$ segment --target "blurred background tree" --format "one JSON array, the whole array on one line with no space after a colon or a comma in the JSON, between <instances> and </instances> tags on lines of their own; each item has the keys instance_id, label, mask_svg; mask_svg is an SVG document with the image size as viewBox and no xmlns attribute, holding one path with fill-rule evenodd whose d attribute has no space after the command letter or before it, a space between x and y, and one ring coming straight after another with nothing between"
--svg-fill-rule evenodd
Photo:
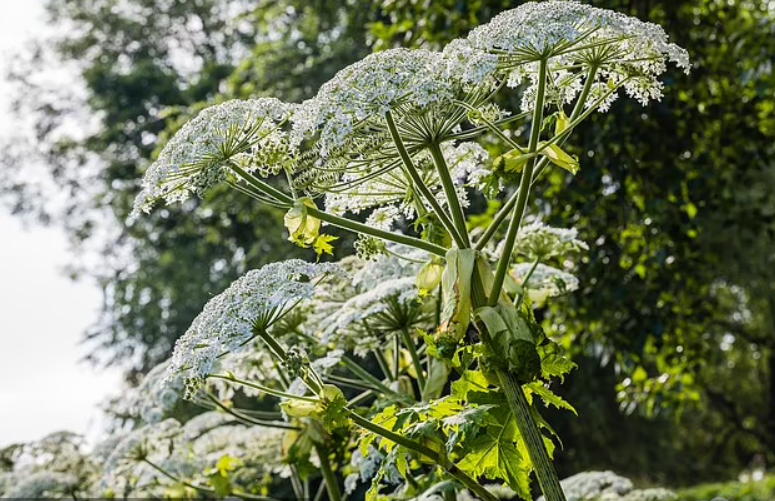
<instances>
[{"instance_id":1,"label":"blurred background tree","mask_svg":"<svg viewBox=\"0 0 775 501\"><path fill-rule=\"evenodd\" d=\"M550 224L577 227L592 247L579 269L583 289L546 313L544 320L579 360L581 368L561 390L578 406L580 418L552 417L565 443L559 466L563 473L609 467L629 476L672 484L733 475L749 465L775 465L775 158L775 12L766 0L610 0L591 3L662 24L675 41L689 50L696 69L688 76L672 73L662 103L642 110L636 103L620 102L573 137L571 150L582 159L582 172L573 178L551 172L542 182L541 197L555 199L553 212L538 198L531 210ZM19 85L18 114L34 124L33 148L6 147L9 165L0 184L16 212L65 226L80 257L72 270L98 278L105 292L102 317L88 334L95 361L128 366L130 381L163 359L207 299L248 268L301 252L283 240L280 214L225 191L129 225L125 222L142 172L172 132L201 107L226 98L272 95L292 102L308 98L339 69L373 51L396 46L437 48L519 2L496 0L293 1L49 0L50 21L58 32L16 63L13 73ZM64 88L46 88L40 77L55 60L64 60L78 76L74 93L63 95ZM44 165L63 202L57 205L25 176L11 177L29 163Z\"/></svg>"}]
</instances>

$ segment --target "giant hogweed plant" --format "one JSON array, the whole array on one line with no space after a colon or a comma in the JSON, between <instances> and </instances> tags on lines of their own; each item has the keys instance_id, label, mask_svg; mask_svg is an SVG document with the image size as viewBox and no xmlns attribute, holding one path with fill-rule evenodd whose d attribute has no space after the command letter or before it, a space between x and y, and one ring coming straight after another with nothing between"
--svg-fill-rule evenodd
<instances>
[{"instance_id":1,"label":"giant hogweed plant","mask_svg":"<svg viewBox=\"0 0 775 501\"><path fill-rule=\"evenodd\" d=\"M269 98L225 102L202 111L171 139L144 177L134 217L162 202L180 202L223 184L259 202L286 210L285 225L294 244L314 248L320 258L332 253L336 238L323 231L329 225L357 233L356 255L336 263L289 260L251 271L209 302L177 344L172 359L146 380L142 408L151 424L132 433L111 453L108 470L114 492L132 492L167 478L172 484L214 495L264 499L288 487L300 500L323 496L340 501L366 480L368 499L469 495L492 501L509 489L530 500L532 474L548 501L565 500L551 460L559 440L541 413L542 404L574 409L549 389L575 367L535 320L534 309L579 285L566 269L572 255L587 249L572 230L547 227L538 221L522 226L531 190L547 169L563 169L573 176L581 165L563 149L575 129L594 112L605 112L622 93L645 105L662 96L660 77L669 61L688 71L688 57L659 27L620 14L567 1L546 1L504 12L439 52L397 49L376 53L341 71L309 101L293 105ZM162 419L179 394L212 410L206 431ZM486 227L470 223L469 196L504 199ZM228 444L200 445L201 437L217 431L225 421L233 428ZM508 146L508 151L492 159L479 142L494 136ZM496 95L520 92L520 110L506 110L495 104ZM249 400L257 399L272 410L255 411ZM323 476L318 491L310 490L318 471Z\"/></svg>"}]
</instances>

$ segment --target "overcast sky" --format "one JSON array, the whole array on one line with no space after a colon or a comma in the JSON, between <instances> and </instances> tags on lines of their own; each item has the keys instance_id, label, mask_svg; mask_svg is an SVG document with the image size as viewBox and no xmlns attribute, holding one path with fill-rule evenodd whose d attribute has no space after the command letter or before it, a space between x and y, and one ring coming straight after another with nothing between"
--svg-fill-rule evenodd
<instances>
[{"instance_id":1,"label":"overcast sky","mask_svg":"<svg viewBox=\"0 0 775 501\"><path fill-rule=\"evenodd\" d=\"M14 442L34 440L54 431L65 429L96 437L101 429L100 413L96 405L118 389L120 377L116 371L98 372L80 361L86 350L78 344L84 330L95 320L100 302L100 291L89 282L73 282L61 272L68 259L67 243L58 229L34 227L26 229L0 206L0 447ZM0 25L0 61L3 75L8 56L42 28L42 0L27 0L19 2L4 2ZM0 81L0 135L13 126L8 111L8 88Z\"/></svg>"}]
</instances>

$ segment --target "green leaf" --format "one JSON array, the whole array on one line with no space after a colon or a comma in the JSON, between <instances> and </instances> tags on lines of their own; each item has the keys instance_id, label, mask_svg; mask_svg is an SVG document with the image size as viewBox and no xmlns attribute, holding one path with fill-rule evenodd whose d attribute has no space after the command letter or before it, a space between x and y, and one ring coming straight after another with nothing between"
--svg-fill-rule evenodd
<instances>
[{"instance_id":1,"label":"green leaf","mask_svg":"<svg viewBox=\"0 0 775 501\"><path fill-rule=\"evenodd\" d=\"M462 470L475 477L484 476L490 479L503 479L521 498L530 499L530 472L531 466L527 455L520 451L519 445L520 437L516 422L507 408L496 408L490 410L487 416L487 425L482 433L467 444L467 455L457 464Z\"/></svg>"},{"instance_id":2,"label":"green leaf","mask_svg":"<svg viewBox=\"0 0 775 501\"><path fill-rule=\"evenodd\" d=\"M502 301L495 308L489 307L483 307L476 310L476 315L486 327L493 341L496 361L506 369L515 374L520 381L525 382L531 381L540 374L541 360L537 350L533 333L528 319L512 305Z\"/></svg>"},{"instance_id":3,"label":"green leaf","mask_svg":"<svg viewBox=\"0 0 775 501\"><path fill-rule=\"evenodd\" d=\"M539 353L541 356L541 368L542 378L548 380L554 377L560 378L561 382L564 382L564 377L574 369L578 367L576 363L572 362L569 358L558 352L559 348L556 344L552 343L547 346L539 347Z\"/></svg>"},{"instance_id":4,"label":"green leaf","mask_svg":"<svg viewBox=\"0 0 775 501\"><path fill-rule=\"evenodd\" d=\"M334 236L326 234L321 234L314 240L313 247L318 257L318 258L324 254L333 255L334 247L329 243L339 239L339 237Z\"/></svg>"},{"instance_id":5,"label":"green leaf","mask_svg":"<svg viewBox=\"0 0 775 501\"><path fill-rule=\"evenodd\" d=\"M559 409L565 409L577 415L577 412L573 406L561 397L555 394L540 381L535 381L525 385L523 387L528 395L533 393L539 396L547 408L551 405Z\"/></svg>"},{"instance_id":6,"label":"green leaf","mask_svg":"<svg viewBox=\"0 0 775 501\"><path fill-rule=\"evenodd\" d=\"M459 340L464 337L470 324L471 306L471 287L472 275L476 259L476 251L472 249L450 249L446 255L446 265L442 274L443 308L441 315L441 324L438 329L437 337L450 337L455 340Z\"/></svg>"},{"instance_id":7,"label":"green leaf","mask_svg":"<svg viewBox=\"0 0 775 501\"><path fill-rule=\"evenodd\" d=\"M284 215L284 224L289 232L289 240L302 247L308 247L313 244L318 237L322 222L320 220L308 215L307 208L317 208L314 202L309 196L295 201L293 207Z\"/></svg>"},{"instance_id":8,"label":"green leaf","mask_svg":"<svg viewBox=\"0 0 775 501\"><path fill-rule=\"evenodd\" d=\"M557 145L553 143L552 144L542 143L539 146L539 153L547 157L551 162L575 175L580 169L578 160L574 157L568 154Z\"/></svg>"}]
</instances>

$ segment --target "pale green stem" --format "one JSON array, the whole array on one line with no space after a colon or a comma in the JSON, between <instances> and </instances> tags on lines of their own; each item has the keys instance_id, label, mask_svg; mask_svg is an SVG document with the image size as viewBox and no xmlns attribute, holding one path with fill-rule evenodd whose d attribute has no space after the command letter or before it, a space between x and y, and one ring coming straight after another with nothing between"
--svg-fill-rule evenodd
<instances>
[{"instance_id":1,"label":"pale green stem","mask_svg":"<svg viewBox=\"0 0 775 501\"><path fill-rule=\"evenodd\" d=\"M342 501L342 497L337 478L332 469L328 454L328 450L322 446L315 446L320 463L321 469L329 496L329 501Z\"/></svg>"},{"instance_id":2,"label":"pale green stem","mask_svg":"<svg viewBox=\"0 0 775 501\"><path fill-rule=\"evenodd\" d=\"M318 402L318 398L307 397L279 391L257 383L241 379L229 374L224 375L216 374L207 375L207 378L212 378L224 380L255 389L276 397L283 398L293 399L316 403Z\"/></svg>"},{"instance_id":3,"label":"pale green stem","mask_svg":"<svg viewBox=\"0 0 775 501\"><path fill-rule=\"evenodd\" d=\"M520 384L507 370L497 369L496 371L510 408L514 414L518 428L523 439L542 491L547 501L565 501L565 497L544 442L543 437L531 413L530 408ZM537 162L533 158L524 168L514 212L508 228L503 250L495 275L493 286L487 299L482 288L481 277L476 273L473 281L472 302L475 307L483 306L483 301L487 300L490 306L496 306L499 300L506 272L511 261L514 246L524 213L531 185L533 170ZM543 58L540 62L538 86L530 138L528 148L529 153L535 152L538 146L543 119L543 110L547 61ZM484 326L480 326L480 334L483 341L493 350L492 339Z\"/></svg>"},{"instance_id":4,"label":"pale green stem","mask_svg":"<svg viewBox=\"0 0 775 501\"><path fill-rule=\"evenodd\" d=\"M524 213L529 194L533 170L536 162L533 158L524 167L521 179L519 193L512 217L507 232L503 250L498 263L492 287L489 294L489 305L493 307L497 305L507 270L511 262L511 256ZM528 153L533 153L537 150L543 119L544 96L546 83L547 63L546 59L542 59L539 64L538 85L528 148Z\"/></svg>"},{"instance_id":5,"label":"pale green stem","mask_svg":"<svg viewBox=\"0 0 775 501\"><path fill-rule=\"evenodd\" d=\"M453 221L461 237L466 248L470 248L470 241L467 228L465 214L460 204L458 197L457 191L448 166L440 146L436 143L432 143L429 147L437 171L453 218Z\"/></svg>"},{"instance_id":6,"label":"pale green stem","mask_svg":"<svg viewBox=\"0 0 775 501\"><path fill-rule=\"evenodd\" d=\"M384 374L390 381L395 381L394 376L390 370L389 371L389 366L387 361L383 353L378 349L377 350L373 350L373 352L380 368Z\"/></svg>"},{"instance_id":7,"label":"pale green stem","mask_svg":"<svg viewBox=\"0 0 775 501\"><path fill-rule=\"evenodd\" d=\"M571 125L556 138L551 139L549 143L556 142L561 147L567 139L574 128L579 122L577 120L583 111L586 100L590 92L596 74L597 68L593 66L590 69L584 86L570 117ZM493 220L475 246L476 250L482 250L496 233L498 229L511 212L517 201L521 186L519 187L494 217ZM534 179L540 175L549 162L548 158L542 157L536 166ZM594 109L597 107L593 105L589 109Z\"/></svg>"},{"instance_id":8,"label":"pale green stem","mask_svg":"<svg viewBox=\"0 0 775 501\"><path fill-rule=\"evenodd\" d=\"M371 227L362 223L328 213L312 207L308 207L307 211L309 215L338 227L362 234L366 234L380 239L397 243L420 249L439 256L445 256L447 248L409 236ZM239 167L233 165L229 167L244 180L257 190L269 196L290 207L295 203L293 199L262 180L248 173Z\"/></svg>"},{"instance_id":9,"label":"pale green stem","mask_svg":"<svg viewBox=\"0 0 775 501\"><path fill-rule=\"evenodd\" d=\"M390 395L394 397L403 397L402 395L392 390L381 381L364 369L354 360L345 356L342 360L346 367L354 374L373 386L373 389L381 392L386 395Z\"/></svg>"},{"instance_id":10,"label":"pale green stem","mask_svg":"<svg viewBox=\"0 0 775 501\"><path fill-rule=\"evenodd\" d=\"M515 307L519 308L521 305L527 292L527 287L529 280L537 267L539 263L539 259L537 257L532 264L532 265L525 277L522 284L520 284L522 288L522 292L517 295L514 302Z\"/></svg>"},{"instance_id":11,"label":"pale green stem","mask_svg":"<svg viewBox=\"0 0 775 501\"><path fill-rule=\"evenodd\" d=\"M423 181L403 143L398 130L391 113L388 111L385 116L391 136L407 172L411 177L415 187L421 193L433 210L438 219L455 241L458 247L464 248L465 242L457 231L455 226L441 206L433 194L428 188Z\"/></svg>"}]
</instances>

